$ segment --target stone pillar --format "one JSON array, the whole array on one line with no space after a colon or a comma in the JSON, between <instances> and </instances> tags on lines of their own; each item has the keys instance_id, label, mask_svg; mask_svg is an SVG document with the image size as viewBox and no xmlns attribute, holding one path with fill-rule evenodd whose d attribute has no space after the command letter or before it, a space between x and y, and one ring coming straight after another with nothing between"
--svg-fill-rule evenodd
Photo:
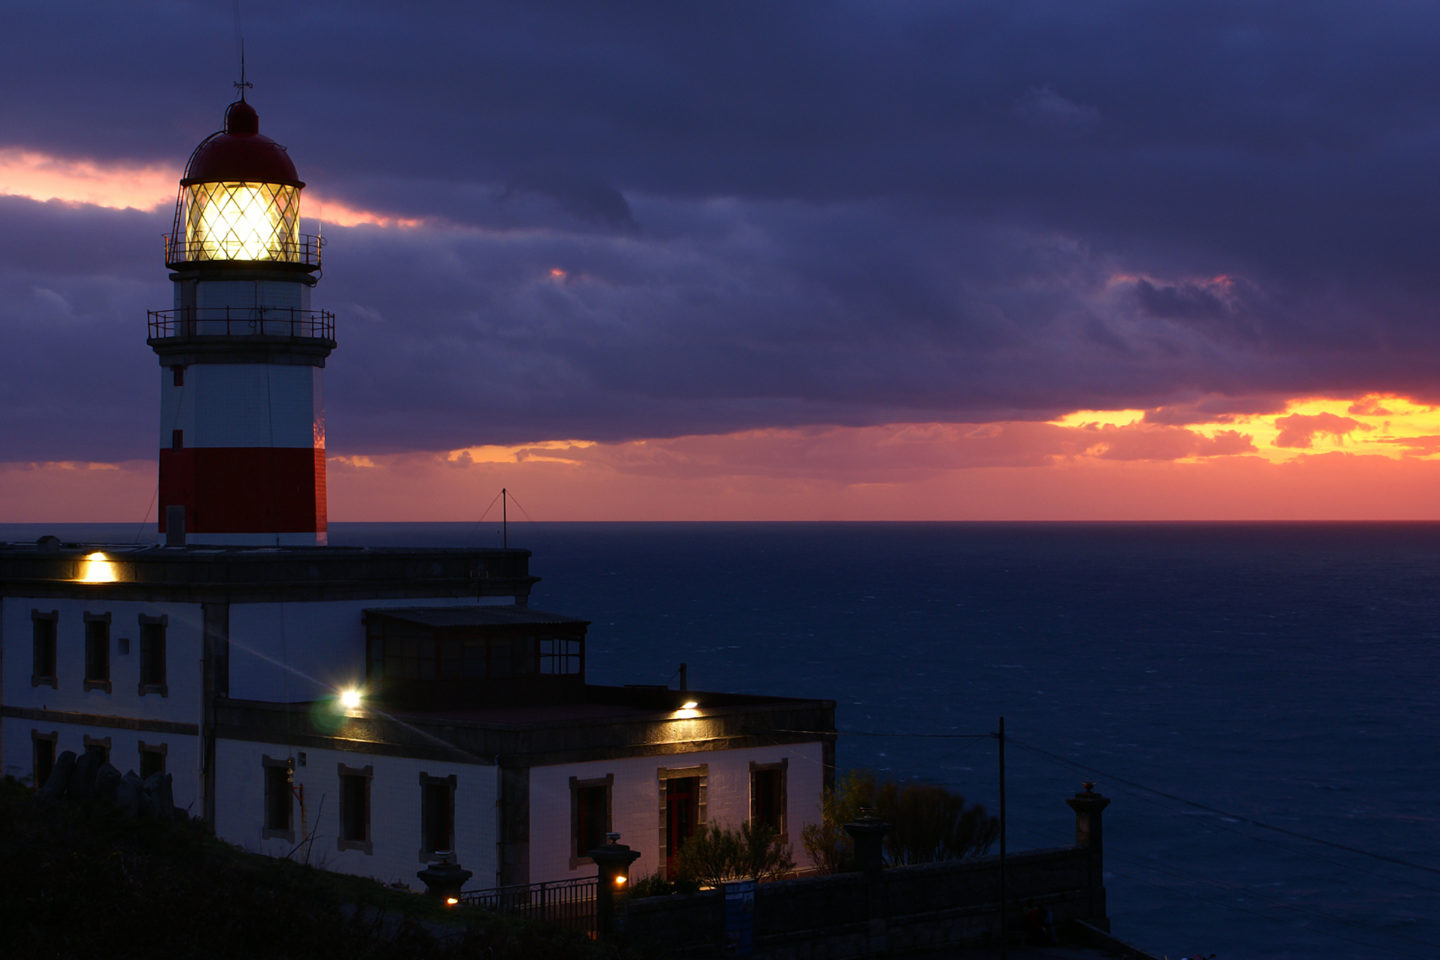
<instances>
[{"instance_id":1,"label":"stone pillar","mask_svg":"<svg viewBox=\"0 0 1440 960\"><path fill-rule=\"evenodd\" d=\"M859 818L844 825L844 829L853 841L857 869L865 877L865 895L868 926L866 956L879 956L888 953L887 909L883 879L883 838L892 826L866 809Z\"/></svg>"},{"instance_id":2,"label":"stone pillar","mask_svg":"<svg viewBox=\"0 0 1440 960\"><path fill-rule=\"evenodd\" d=\"M596 934L599 939L611 939L616 931L616 904L628 882L628 868L641 855L626 845L619 843L619 833L607 834L607 844L585 854L596 862L598 874L596 898Z\"/></svg>"},{"instance_id":3,"label":"stone pillar","mask_svg":"<svg viewBox=\"0 0 1440 960\"><path fill-rule=\"evenodd\" d=\"M426 886L428 894L443 902L447 902L452 899L458 900L463 886L473 875L471 871L463 869L455 860L453 854L446 854L441 862L432 864L417 872L417 876Z\"/></svg>"},{"instance_id":4,"label":"stone pillar","mask_svg":"<svg viewBox=\"0 0 1440 960\"><path fill-rule=\"evenodd\" d=\"M861 817L844 825L844 829L853 841L857 870L871 877L878 875L883 867L883 838L890 828L889 824L875 817L870 811L865 811Z\"/></svg>"},{"instance_id":5,"label":"stone pillar","mask_svg":"<svg viewBox=\"0 0 1440 960\"><path fill-rule=\"evenodd\" d=\"M1109 930L1103 872L1103 810L1110 804L1110 799L1094 792L1094 783L1083 782L1083 791L1065 801L1076 814L1076 847L1088 850L1089 858L1086 881L1089 903L1089 913L1088 922L1103 930Z\"/></svg>"}]
</instances>

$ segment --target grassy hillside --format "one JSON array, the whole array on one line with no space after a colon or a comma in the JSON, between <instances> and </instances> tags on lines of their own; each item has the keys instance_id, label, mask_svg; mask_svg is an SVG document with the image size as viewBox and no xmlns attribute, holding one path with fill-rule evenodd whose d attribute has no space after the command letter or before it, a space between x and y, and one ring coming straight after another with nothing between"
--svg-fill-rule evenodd
<instances>
[{"instance_id":1,"label":"grassy hillside","mask_svg":"<svg viewBox=\"0 0 1440 960\"><path fill-rule=\"evenodd\" d=\"M481 957L573 960L614 960L617 952L565 931L506 920L477 910L441 908L416 895L290 862L248 854L215 839L202 825L188 821L126 820L106 807L69 804L37 810L27 787L8 779L0 785L0 951L7 958L232 958L340 958L362 960Z\"/></svg>"}]
</instances>

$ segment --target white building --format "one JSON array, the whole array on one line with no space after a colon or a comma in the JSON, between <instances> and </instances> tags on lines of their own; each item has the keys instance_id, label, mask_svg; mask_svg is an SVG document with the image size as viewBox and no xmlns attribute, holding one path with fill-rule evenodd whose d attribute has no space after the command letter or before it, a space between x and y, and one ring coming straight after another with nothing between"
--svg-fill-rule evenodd
<instances>
[{"instance_id":1,"label":"white building","mask_svg":"<svg viewBox=\"0 0 1440 960\"><path fill-rule=\"evenodd\" d=\"M320 244L298 233L300 182L284 149L259 133L256 113L242 98L227 110L225 130L201 142L187 168L166 253L176 291L174 309L150 314L149 341L162 363L160 489L162 545L112 546L42 541L0 545L0 771L42 783L61 751L102 750L119 770L171 773L176 804L207 820L222 838L252 850L301 858L330 869L414 885L416 871L451 856L474 873L473 887L594 875L586 854L613 831L641 855L631 873L669 872L678 846L702 822L769 821L798 850L801 826L819 820L822 791L833 778L833 702L586 684L585 621L532 610L528 550L339 549L326 546L322 372L334 342L334 316L309 308ZM358 706L340 696L350 689L364 692Z\"/></svg>"}]
</instances>

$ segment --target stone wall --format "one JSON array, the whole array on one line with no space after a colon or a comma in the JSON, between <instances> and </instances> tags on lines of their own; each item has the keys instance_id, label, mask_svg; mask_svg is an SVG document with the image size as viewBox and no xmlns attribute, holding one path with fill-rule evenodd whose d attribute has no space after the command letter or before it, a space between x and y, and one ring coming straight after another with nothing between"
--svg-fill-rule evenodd
<instances>
[{"instance_id":1,"label":"stone wall","mask_svg":"<svg viewBox=\"0 0 1440 960\"><path fill-rule=\"evenodd\" d=\"M841 960L852 957L922 954L962 944L995 941L999 935L999 857L884 869L873 880L860 873L800 878L763 884L757 887L754 922L755 957L777 960ZM1056 927L1074 919L1104 925L1104 917L1093 915L1094 906L1105 902L1090 886L1093 850L1082 846L1011 854L1006 860L1006 884L1011 934L1022 934L1026 912L1036 907L1050 914ZM724 923L722 893L713 891L690 896L671 896L632 900L625 907L624 936L667 957L721 956Z\"/></svg>"}]
</instances>

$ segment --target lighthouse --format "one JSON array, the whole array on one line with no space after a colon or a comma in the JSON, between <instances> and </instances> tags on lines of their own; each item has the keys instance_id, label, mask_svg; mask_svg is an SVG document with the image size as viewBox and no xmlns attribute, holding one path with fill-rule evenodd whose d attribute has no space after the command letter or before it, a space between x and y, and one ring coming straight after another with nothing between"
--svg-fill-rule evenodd
<instances>
[{"instance_id":1,"label":"lighthouse","mask_svg":"<svg viewBox=\"0 0 1440 960\"><path fill-rule=\"evenodd\" d=\"M310 307L321 264L321 239L300 233L300 195L304 186L285 148L260 132L258 115L240 88L240 97L226 109L223 129L207 137L193 151L179 185L173 230L165 239L165 259L175 291L171 309L148 312L148 340L162 367L159 449L158 528L168 544L303 546L327 542L323 367L335 344L333 314Z\"/></svg>"}]
</instances>

